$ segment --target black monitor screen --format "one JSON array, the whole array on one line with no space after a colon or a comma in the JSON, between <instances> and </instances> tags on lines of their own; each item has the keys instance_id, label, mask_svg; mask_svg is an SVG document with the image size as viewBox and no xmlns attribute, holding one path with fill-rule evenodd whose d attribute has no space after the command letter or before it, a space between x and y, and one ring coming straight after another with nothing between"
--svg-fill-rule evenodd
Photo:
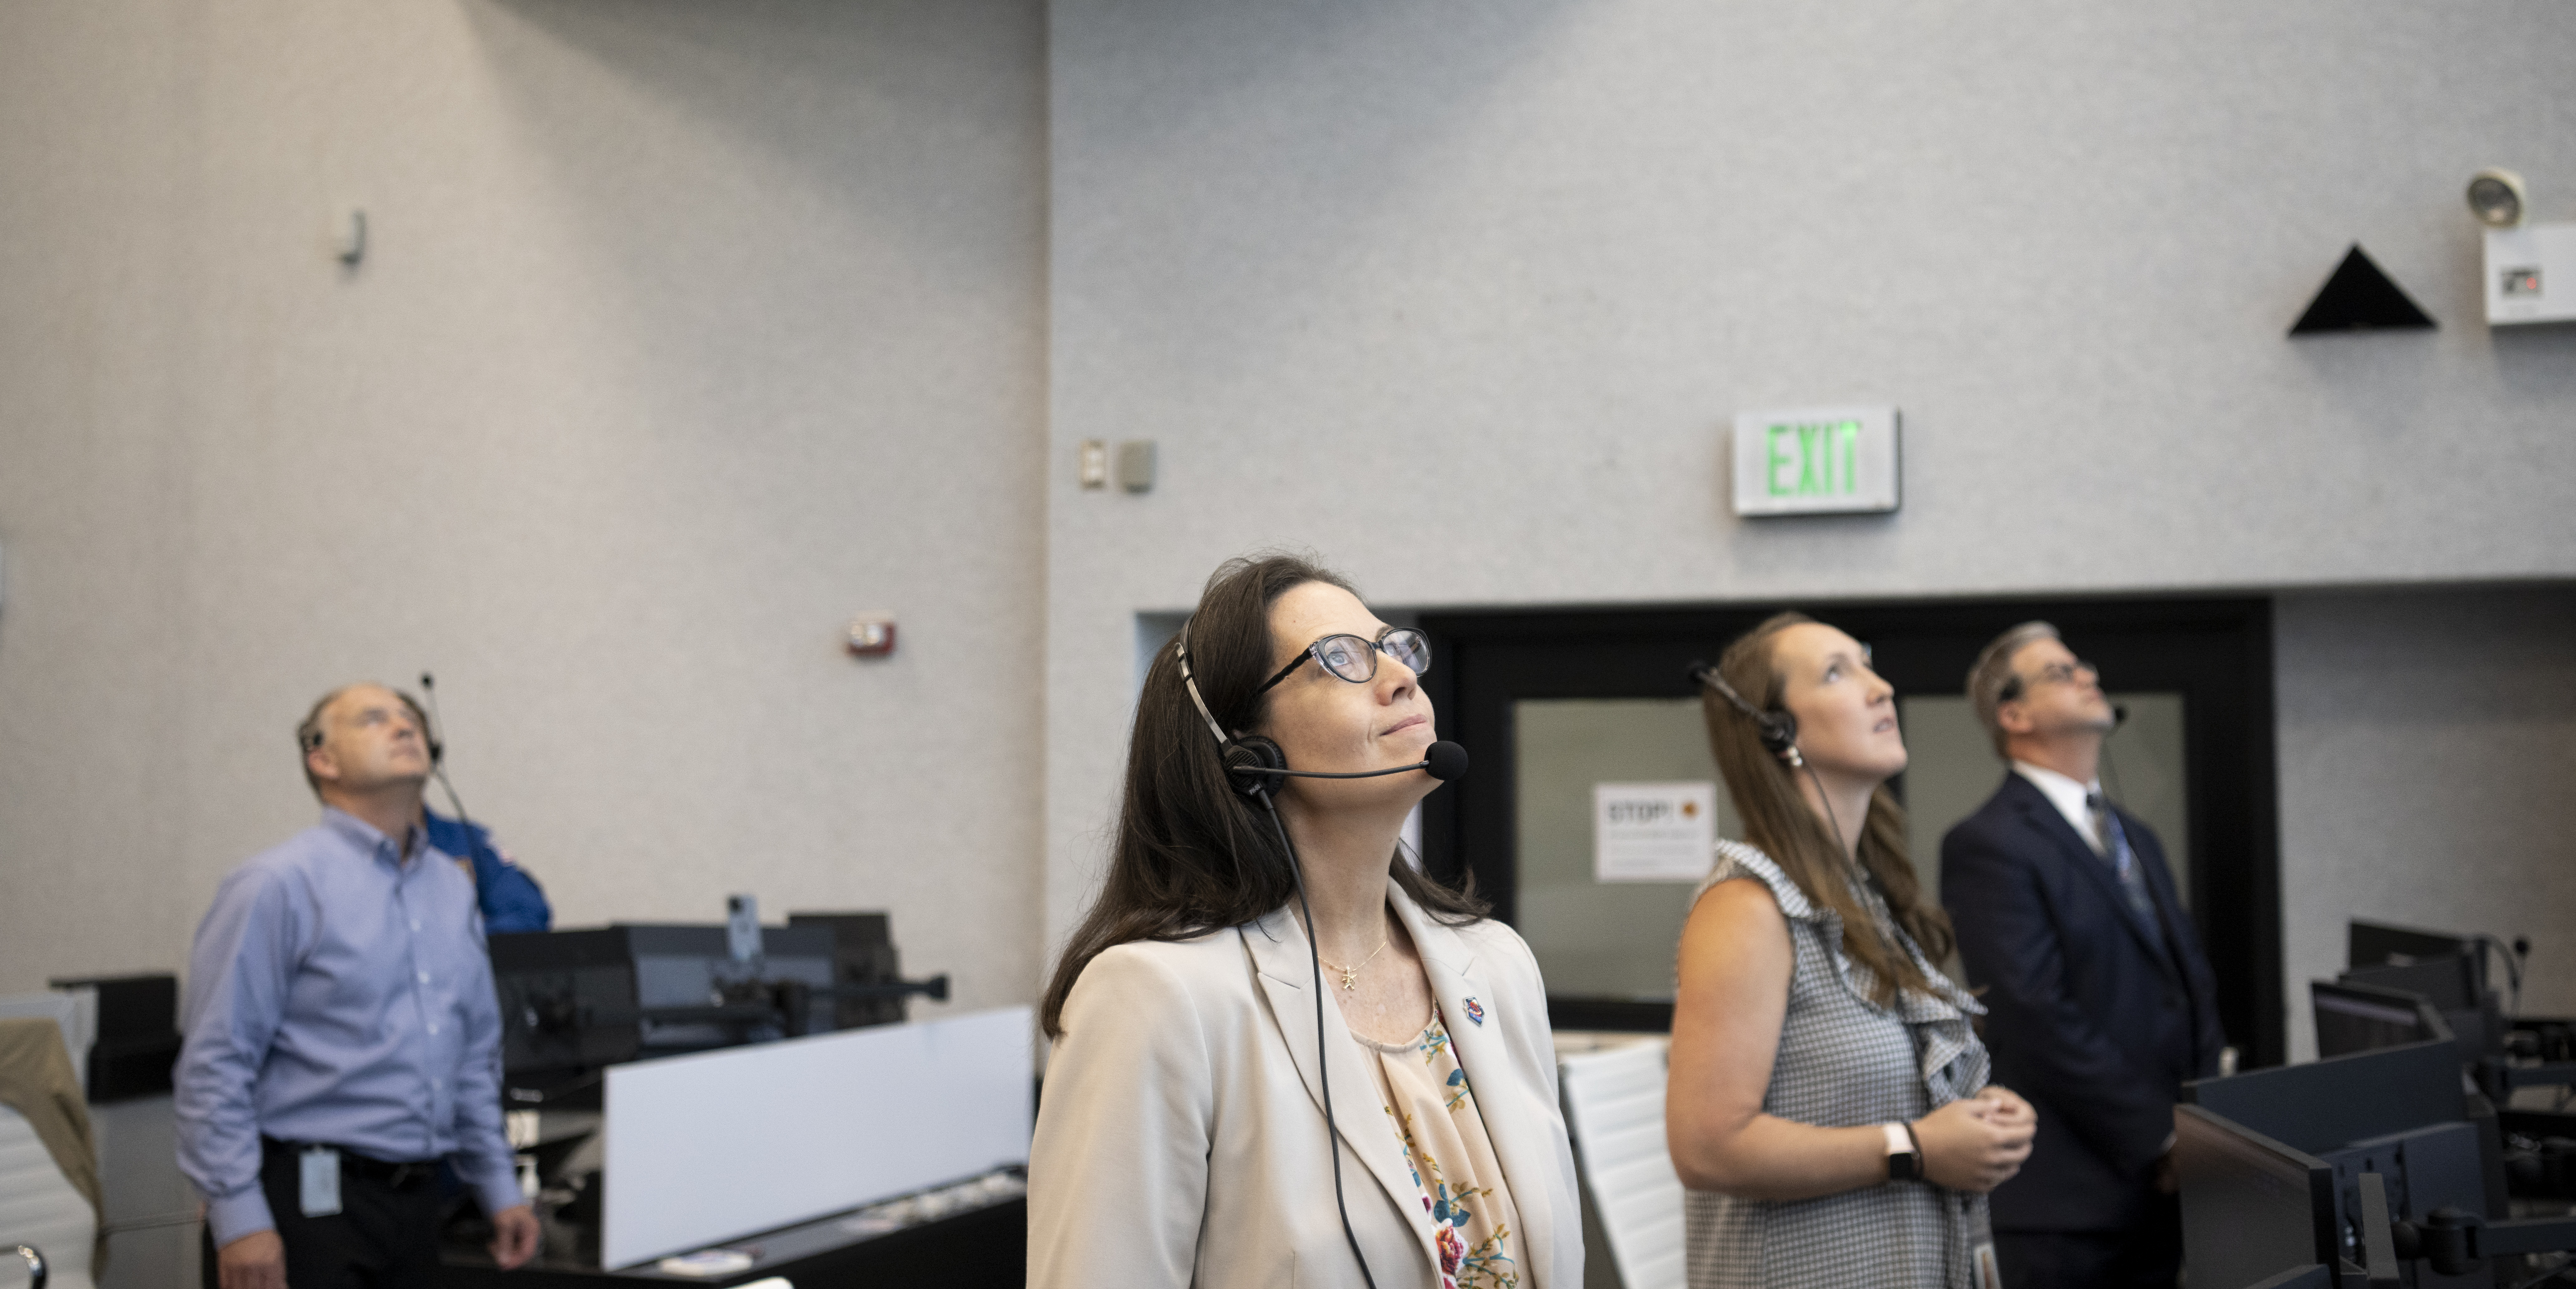
<instances>
[{"instance_id":1,"label":"black monitor screen","mask_svg":"<svg viewBox=\"0 0 2576 1289\"><path fill-rule=\"evenodd\" d=\"M2333 1171L2326 1163L2196 1106L2179 1106L2176 1112L2176 1140L2173 1155L2179 1180L2187 1265L2194 1285L2251 1286L2293 1269L2321 1264L2331 1266L2336 1253Z\"/></svg>"},{"instance_id":2,"label":"black monitor screen","mask_svg":"<svg viewBox=\"0 0 2576 1289\"><path fill-rule=\"evenodd\" d=\"M2376 966L2349 968L2337 976L2339 981L2423 995L2438 1008L2464 1010L2478 1007L2480 990L2472 958L2439 958L2407 963L2389 963Z\"/></svg>"},{"instance_id":3,"label":"black monitor screen","mask_svg":"<svg viewBox=\"0 0 2576 1289\"><path fill-rule=\"evenodd\" d=\"M2457 968L2464 996L2454 999L2444 996L2444 988L2424 989L2417 984L2392 981L2372 981L2429 993L2437 1006L2451 1008L2474 1006L2474 998L2486 988L2484 948L2478 938L2354 920L2348 924L2348 967L2356 969L2441 964Z\"/></svg>"},{"instance_id":4,"label":"black monitor screen","mask_svg":"<svg viewBox=\"0 0 2576 1289\"><path fill-rule=\"evenodd\" d=\"M2319 1057L2329 1058L2454 1037L2431 1003L2421 995L2352 982L2312 981L2311 989Z\"/></svg>"},{"instance_id":5,"label":"black monitor screen","mask_svg":"<svg viewBox=\"0 0 2576 1289\"><path fill-rule=\"evenodd\" d=\"M2323 1152L2355 1142L2434 1124L2461 1120L2465 1113L2458 1048L2450 1042L2426 1042L2184 1084L2184 1100L2302 1151Z\"/></svg>"}]
</instances>

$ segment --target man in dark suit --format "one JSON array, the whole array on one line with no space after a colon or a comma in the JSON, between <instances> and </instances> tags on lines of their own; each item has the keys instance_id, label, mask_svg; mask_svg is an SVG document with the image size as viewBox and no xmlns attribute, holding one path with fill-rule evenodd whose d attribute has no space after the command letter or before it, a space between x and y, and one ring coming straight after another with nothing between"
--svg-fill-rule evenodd
<instances>
[{"instance_id":1,"label":"man in dark suit","mask_svg":"<svg viewBox=\"0 0 2576 1289\"><path fill-rule=\"evenodd\" d=\"M2009 630L1984 649L1968 679L1968 696L2010 770L1994 797L1944 837L1941 862L1942 901L1953 918L1966 974L1990 1011L1984 1026L1997 1081L2021 1091L2038 1110L2038 1134L2028 1163L1991 1196L1998 1260L2007 1287L2144 1286L2173 1289L2182 1254L2170 1156L2174 1107L2182 1081L2216 1073L2224 1040L2216 1017L2213 977L2153 832L2102 797L2096 773L2102 742L2117 722L2094 668L2075 657L2048 623L2031 622Z\"/></svg>"}]
</instances>

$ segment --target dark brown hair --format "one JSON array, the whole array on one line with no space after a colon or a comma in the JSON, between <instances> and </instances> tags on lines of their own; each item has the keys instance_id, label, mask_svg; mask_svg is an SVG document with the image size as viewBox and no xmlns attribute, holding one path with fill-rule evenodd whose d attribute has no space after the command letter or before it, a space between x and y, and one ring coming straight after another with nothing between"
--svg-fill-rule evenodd
<instances>
[{"instance_id":1,"label":"dark brown hair","mask_svg":"<svg viewBox=\"0 0 2576 1289\"><path fill-rule=\"evenodd\" d=\"M1218 743L1185 691L1173 646L1165 645L1153 658L1138 700L1118 825L1103 889L1063 949L1041 1003L1040 1024L1049 1039L1062 1037L1061 1010L1082 971L1101 951L1135 940L1176 941L1256 920L1292 901L1296 890L1292 863L1262 811L1232 790ZM1255 692L1274 668L1270 612L1281 595L1315 581L1353 591L1348 581L1301 555L1272 553L1230 560L1213 573L1185 630L1192 674L1209 709L1230 733L1254 732L1263 724L1267 698ZM1398 854L1391 875L1404 892L1438 920L1456 925L1483 917L1484 904L1419 872Z\"/></svg>"},{"instance_id":2,"label":"dark brown hair","mask_svg":"<svg viewBox=\"0 0 2576 1289\"><path fill-rule=\"evenodd\" d=\"M1805 773L1763 747L1755 721L1730 703L1712 686L1703 689L1702 700L1712 751L1746 831L1746 840L1772 859L1811 902L1838 913L1843 925L1843 951L1871 971L1876 981L1872 1001L1883 1007L1893 1002L1898 988L1931 994L1932 984L1901 946L1891 942L1866 911L1846 874L1848 865L1833 834L1800 794L1794 775ZM1955 938L1947 913L1924 899L1908 854L1904 812L1883 784L1873 794L1858 840L1857 857L1885 900L1894 919L1931 962L1940 963L1952 950ZM1769 618L1729 645L1716 666L1720 676L1741 695L1765 710L1780 708L1786 681L1773 661L1779 634L1790 627L1816 621L1803 613L1785 612Z\"/></svg>"}]
</instances>

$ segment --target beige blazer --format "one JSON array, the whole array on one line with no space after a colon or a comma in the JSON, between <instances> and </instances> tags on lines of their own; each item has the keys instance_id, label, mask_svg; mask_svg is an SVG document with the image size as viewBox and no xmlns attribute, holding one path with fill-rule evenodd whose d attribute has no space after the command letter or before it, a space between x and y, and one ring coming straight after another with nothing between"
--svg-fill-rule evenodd
<instances>
[{"instance_id":1,"label":"beige blazer","mask_svg":"<svg viewBox=\"0 0 2576 1289\"><path fill-rule=\"evenodd\" d=\"M1029 1284L1035 1289L1103 1289L1355 1286L1362 1284L1337 1213L1319 1082L1329 1072L1348 1215L1379 1289L1439 1289L1435 1232L1362 1052L1328 998L1324 1011L1326 1066L1318 1067L1310 953L1299 924L1283 908L1253 923L1178 942L1121 944L1092 960L1069 995L1045 1080L1029 1167ZM1516 1245L1523 1289L1581 1289L1583 1248L1576 1175L1561 1110L1543 984L1530 950L1508 926L1489 920L1455 928L1436 923L1390 881L1390 900L1418 948L1521 1220Z\"/></svg>"}]
</instances>

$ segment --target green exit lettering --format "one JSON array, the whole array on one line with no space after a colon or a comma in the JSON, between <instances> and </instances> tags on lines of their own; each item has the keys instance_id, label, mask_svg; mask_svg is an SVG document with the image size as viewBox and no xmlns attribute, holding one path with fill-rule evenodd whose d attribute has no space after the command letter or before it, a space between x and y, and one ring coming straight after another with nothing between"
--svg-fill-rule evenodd
<instances>
[{"instance_id":1,"label":"green exit lettering","mask_svg":"<svg viewBox=\"0 0 2576 1289\"><path fill-rule=\"evenodd\" d=\"M1774 424L1768 427L1766 486L1771 497L1851 495L1858 491L1856 447L1861 425L1855 419L1828 423Z\"/></svg>"}]
</instances>

